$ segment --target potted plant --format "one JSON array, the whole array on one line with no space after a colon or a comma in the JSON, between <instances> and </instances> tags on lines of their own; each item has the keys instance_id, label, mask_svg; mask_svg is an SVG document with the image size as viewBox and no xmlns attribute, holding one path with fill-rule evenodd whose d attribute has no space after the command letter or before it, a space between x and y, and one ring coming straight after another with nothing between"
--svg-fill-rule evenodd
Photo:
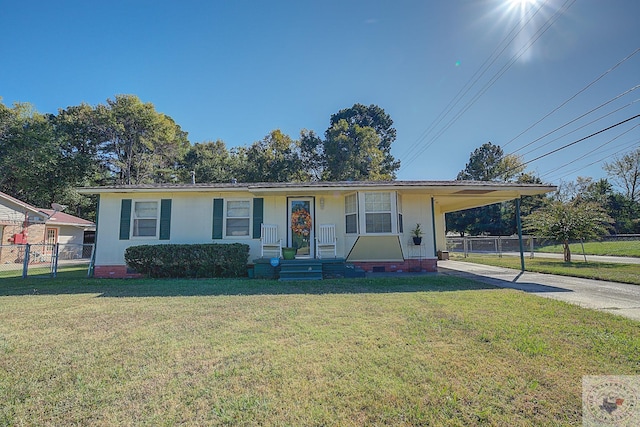
<instances>
[{"instance_id":1,"label":"potted plant","mask_svg":"<svg viewBox=\"0 0 640 427\"><path fill-rule=\"evenodd\" d=\"M296 252L296 248L292 247L283 247L282 250L283 259L287 260L291 260L295 259Z\"/></svg>"},{"instance_id":2,"label":"potted plant","mask_svg":"<svg viewBox=\"0 0 640 427\"><path fill-rule=\"evenodd\" d=\"M420 227L420 223L417 223L415 228L411 231L413 238L414 245L421 245L423 232Z\"/></svg>"}]
</instances>

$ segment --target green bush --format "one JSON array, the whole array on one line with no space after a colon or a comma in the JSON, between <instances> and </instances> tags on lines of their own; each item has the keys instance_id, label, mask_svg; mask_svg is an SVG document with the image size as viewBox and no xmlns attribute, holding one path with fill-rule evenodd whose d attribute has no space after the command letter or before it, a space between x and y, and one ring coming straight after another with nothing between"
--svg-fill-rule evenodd
<instances>
[{"instance_id":1,"label":"green bush","mask_svg":"<svg viewBox=\"0 0 640 427\"><path fill-rule=\"evenodd\" d=\"M126 249L125 258L127 265L139 273L153 278L172 277L234 277L245 276L247 272L247 266L249 246L245 244L233 243L235 244L167 244L132 246Z\"/></svg>"}]
</instances>

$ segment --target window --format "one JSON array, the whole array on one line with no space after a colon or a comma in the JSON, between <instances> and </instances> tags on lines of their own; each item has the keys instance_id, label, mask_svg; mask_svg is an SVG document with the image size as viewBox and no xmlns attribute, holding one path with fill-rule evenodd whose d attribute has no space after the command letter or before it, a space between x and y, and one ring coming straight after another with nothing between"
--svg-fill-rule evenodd
<instances>
[{"instance_id":1,"label":"window","mask_svg":"<svg viewBox=\"0 0 640 427\"><path fill-rule=\"evenodd\" d=\"M249 236L250 232L250 219L251 217L250 200L226 200L226 212L225 221L226 229L225 236L230 237Z\"/></svg>"},{"instance_id":2,"label":"window","mask_svg":"<svg viewBox=\"0 0 640 427\"><path fill-rule=\"evenodd\" d=\"M345 195L345 228L347 234L394 234L403 232L403 223L401 201L400 195L395 192L363 192Z\"/></svg>"},{"instance_id":3,"label":"window","mask_svg":"<svg viewBox=\"0 0 640 427\"><path fill-rule=\"evenodd\" d=\"M358 215L357 194L353 193L345 196L345 225L347 234L358 234Z\"/></svg>"},{"instance_id":4,"label":"window","mask_svg":"<svg viewBox=\"0 0 640 427\"><path fill-rule=\"evenodd\" d=\"M364 193L365 233L392 233L392 212L391 193L386 192L384 193Z\"/></svg>"},{"instance_id":5,"label":"window","mask_svg":"<svg viewBox=\"0 0 640 427\"><path fill-rule=\"evenodd\" d=\"M158 215L158 201L134 201L133 218L133 230L132 235L135 237L154 237L157 235Z\"/></svg>"}]
</instances>

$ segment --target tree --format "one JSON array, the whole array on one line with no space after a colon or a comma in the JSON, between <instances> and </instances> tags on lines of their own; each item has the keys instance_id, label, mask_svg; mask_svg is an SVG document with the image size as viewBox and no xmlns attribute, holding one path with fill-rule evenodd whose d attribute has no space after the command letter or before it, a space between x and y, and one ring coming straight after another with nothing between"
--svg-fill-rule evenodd
<instances>
[{"instance_id":1,"label":"tree","mask_svg":"<svg viewBox=\"0 0 640 427\"><path fill-rule=\"evenodd\" d=\"M112 176L117 184L134 184L171 181L175 166L189 147L187 135L170 117L157 112L151 103L143 103L135 95L117 95L114 100L108 99L106 105L97 105L96 112L100 129L99 138L99 146L100 160Z\"/></svg>"},{"instance_id":2,"label":"tree","mask_svg":"<svg viewBox=\"0 0 640 427\"><path fill-rule=\"evenodd\" d=\"M376 175L390 179L395 179L396 173L400 167L400 161L396 160L391 154L391 146L396 138L396 130L393 126L393 121L389 115L380 107L372 104L368 106L361 104L354 104L352 107L341 110L337 113L332 115L330 121L330 125L325 134L326 139L329 140L329 135L342 120L346 121L348 131L343 131L343 134L352 138L356 137L355 127L363 128L367 127L372 128L378 137L377 147L381 155L380 163L377 169ZM328 163L327 167L332 167Z\"/></svg>"},{"instance_id":3,"label":"tree","mask_svg":"<svg viewBox=\"0 0 640 427\"><path fill-rule=\"evenodd\" d=\"M326 163L326 167L322 178L329 181L360 180L389 180L393 177L384 171L384 154L379 147L380 138L372 127L362 127L356 124L351 127L344 118L332 126L326 133L326 138L323 151Z\"/></svg>"},{"instance_id":4,"label":"tree","mask_svg":"<svg viewBox=\"0 0 640 427\"><path fill-rule=\"evenodd\" d=\"M72 177L64 170L63 155L54 134L53 127L47 117L36 112L30 104L22 103L16 103L11 109L0 104L0 172L0 190L31 204L41 207L48 207L53 201L65 203L60 197L66 192L73 182Z\"/></svg>"},{"instance_id":5,"label":"tree","mask_svg":"<svg viewBox=\"0 0 640 427\"><path fill-rule=\"evenodd\" d=\"M514 155L505 156L501 147L488 142L476 149L470 154L469 161L463 170L458 173L456 180L493 181L505 181L512 180L517 176L519 182L535 181L535 177L523 173L524 167L520 158ZM495 204L446 214L446 225L448 231L458 232L462 236L469 234L473 235L486 234L494 235L513 234L515 227L515 207L513 203L507 202L500 204Z\"/></svg>"},{"instance_id":6,"label":"tree","mask_svg":"<svg viewBox=\"0 0 640 427\"><path fill-rule=\"evenodd\" d=\"M182 161L179 175L182 182L191 182L192 177L191 172L195 172L195 179L199 182L207 182L212 183L225 182L229 182L237 176L238 164L237 156L232 157L223 141L218 140L214 142L210 141L201 143L196 143L189 148Z\"/></svg>"},{"instance_id":7,"label":"tree","mask_svg":"<svg viewBox=\"0 0 640 427\"><path fill-rule=\"evenodd\" d=\"M548 205L535 211L523 219L525 229L541 237L550 237L562 243L565 262L571 262L571 254L569 245L572 240L586 240L606 235L611 227L612 219L599 204L592 202L581 202L580 200L564 201L557 199L549 201Z\"/></svg>"},{"instance_id":8,"label":"tree","mask_svg":"<svg viewBox=\"0 0 640 427\"><path fill-rule=\"evenodd\" d=\"M606 210L607 214L615 220L614 227L615 233L619 234L640 232L640 202L634 202L625 194L615 191L610 182L606 179L601 179L594 182L592 178L588 177L578 177L576 182L563 183L559 191L564 200L575 200L595 202L599 204Z\"/></svg>"},{"instance_id":9,"label":"tree","mask_svg":"<svg viewBox=\"0 0 640 427\"><path fill-rule=\"evenodd\" d=\"M624 195L633 203L640 202L640 147L620 157L616 157L611 163L604 163L603 168L612 179L616 183L625 191Z\"/></svg>"},{"instance_id":10,"label":"tree","mask_svg":"<svg viewBox=\"0 0 640 427\"><path fill-rule=\"evenodd\" d=\"M308 175L309 180L314 181L322 180L323 172L326 168L326 161L324 153L324 141L311 130L311 131L303 129L300 134L300 138L299 142L300 148L300 157L302 168Z\"/></svg>"},{"instance_id":11,"label":"tree","mask_svg":"<svg viewBox=\"0 0 640 427\"><path fill-rule=\"evenodd\" d=\"M518 156L512 155L505 156L503 151L500 146L494 145L489 141L473 151L470 155L469 161L461 172L458 173L456 180L495 181L509 181L525 170L521 160Z\"/></svg>"},{"instance_id":12,"label":"tree","mask_svg":"<svg viewBox=\"0 0 640 427\"><path fill-rule=\"evenodd\" d=\"M274 130L260 141L254 143L245 151L240 151L245 155L243 176L238 178L245 182L279 182L306 181L306 175L302 168L302 163L299 154L299 143L293 140L287 135L278 130Z\"/></svg>"}]
</instances>

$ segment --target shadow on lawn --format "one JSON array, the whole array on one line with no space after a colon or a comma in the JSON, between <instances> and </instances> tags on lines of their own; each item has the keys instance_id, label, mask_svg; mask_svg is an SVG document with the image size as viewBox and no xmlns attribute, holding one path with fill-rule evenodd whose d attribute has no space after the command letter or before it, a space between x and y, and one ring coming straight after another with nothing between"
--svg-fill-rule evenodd
<instances>
[{"instance_id":1,"label":"shadow on lawn","mask_svg":"<svg viewBox=\"0 0 640 427\"><path fill-rule=\"evenodd\" d=\"M161 297L194 296L284 295L301 294L323 295L328 294L390 293L419 292L444 292L489 289L497 288L488 284L461 278L432 273L419 276L393 277L373 277L357 279L331 279L319 281L301 281L281 282L273 280L240 279L110 279L57 280L30 279L0 280L0 296L33 295L98 294L99 297Z\"/></svg>"}]
</instances>

